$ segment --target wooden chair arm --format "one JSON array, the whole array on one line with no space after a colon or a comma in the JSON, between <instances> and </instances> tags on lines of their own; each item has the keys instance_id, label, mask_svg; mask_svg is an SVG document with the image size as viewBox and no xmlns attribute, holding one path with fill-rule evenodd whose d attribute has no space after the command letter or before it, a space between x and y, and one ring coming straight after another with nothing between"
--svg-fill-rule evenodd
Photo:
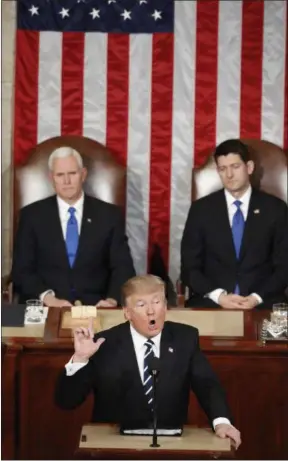
<instances>
[{"instance_id":1,"label":"wooden chair arm","mask_svg":"<svg viewBox=\"0 0 288 461\"><path fill-rule=\"evenodd\" d=\"M12 303L13 295L13 287L12 283L11 274L8 274L1 277L1 296L2 300L7 302Z\"/></svg>"},{"instance_id":2,"label":"wooden chair arm","mask_svg":"<svg viewBox=\"0 0 288 461\"><path fill-rule=\"evenodd\" d=\"M177 302L177 306L181 308L185 307L185 302L189 297L189 290L188 286L184 285L184 283L179 278L176 283Z\"/></svg>"}]
</instances>

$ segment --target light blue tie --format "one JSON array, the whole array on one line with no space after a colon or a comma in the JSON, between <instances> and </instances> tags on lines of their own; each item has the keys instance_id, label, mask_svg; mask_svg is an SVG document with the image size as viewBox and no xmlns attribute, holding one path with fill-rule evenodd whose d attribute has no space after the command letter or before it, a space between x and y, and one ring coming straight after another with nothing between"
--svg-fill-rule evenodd
<instances>
[{"instance_id":1,"label":"light blue tie","mask_svg":"<svg viewBox=\"0 0 288 461\"><path fill-rule=\"evenodd\" d=\"M239 259L242 240L243 235L244 231L245 223L244 217L242 212L241 209L242 202L238 200L234 201L234 203L237 208L237 209L233 217L232 224L232 233L235 250L237 259ZM240 294L240 289L238 284L237 284L234 290L235 295L236 294Z\"/></svg>"},{"instance_id":2,"label":"light blue tie","mask_svg":"<svg viewBox=\"0 0 288 461\"><path fill-rule=\"evenodd\" d=\"M75 216L76 209L74 207L70 207L68 210L69 214L70 212L70 217L67 224L66 237L66 248L69 261L70 267L72 267L74 263L77 251L79 239L78 226L77 220Z\"/></svg>"}]
</instances>

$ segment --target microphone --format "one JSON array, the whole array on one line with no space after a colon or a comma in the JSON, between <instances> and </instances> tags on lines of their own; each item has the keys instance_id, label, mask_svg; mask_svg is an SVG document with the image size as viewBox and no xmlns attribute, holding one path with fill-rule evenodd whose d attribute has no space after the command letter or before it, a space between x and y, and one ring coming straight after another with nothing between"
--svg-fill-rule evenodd
<instances>
[{"instance_id":1,"label":"microphone","mask_svg":"<svg viewBox=\"0 0 288 461\"><path fill-rule=\"evenodd\" d=\"M160 371L160 360L158 357L149 355L151 356L149 356L147 361L148 363L148 369L150 374L154 375L155 373L157 376Z\"/></svg>"},{"instance_id":2,"label":"microphone","mask_svg":"<svg viewBox=\"0 0 288 461\"><path fill-rule=\"evenodd\" d=\"M148 359L148 368L149 372L152 376L153 394L153 429L152 444L150 444L150 447L160 447L160 446L157 442L157 410L156 397L157 377L160 371L160 361L158 357L154 356L150 356Z\"/></svg>"}]
</instances>

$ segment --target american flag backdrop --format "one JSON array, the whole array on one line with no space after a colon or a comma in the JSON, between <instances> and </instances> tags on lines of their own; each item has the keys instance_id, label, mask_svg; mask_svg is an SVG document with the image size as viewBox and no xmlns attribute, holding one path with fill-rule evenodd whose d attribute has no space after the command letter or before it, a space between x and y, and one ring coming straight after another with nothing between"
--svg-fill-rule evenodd
<instances>
[{"instance_id":1,"label":"american flag backdrop","mask_svg":"<svg viewBox=\"0 0 288 461\"><path fill-rule=\"evenodd\" d=\"M14 162L20 163L34 145L51 137L68 134L88 136L108 146L123 165L128 166L126 219L130 245L137 271L142 273L147 271L148 250L154 242L160 245L163 257L173 281L179 276L180 256L180 242L191 199L191 180L192 166L201 164L216 144L230 137L262 138L288 148L287 0L184 1L162 0L18 0L15 85Z\"/></svg>"}]
</instances>

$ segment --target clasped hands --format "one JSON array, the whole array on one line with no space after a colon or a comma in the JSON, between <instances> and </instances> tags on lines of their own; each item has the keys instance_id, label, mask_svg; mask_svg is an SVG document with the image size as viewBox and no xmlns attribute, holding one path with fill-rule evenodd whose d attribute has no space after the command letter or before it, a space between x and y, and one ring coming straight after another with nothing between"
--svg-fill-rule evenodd
<instances>
[{"instance_id":1,"label":"clasped hands","mask_svg":"<svg viewBox=\"0 0 288 461\"><path fill-rule=\"evenodd\" d=\"M219 297L219 298L218 302L221 307L225 309L241 309L248 310L252 309L259 304L257 299L256 297L252 295L245 297L240 295L234 294L226 294L222 293Z\"/></svg>"},{"instance_id":2,"label":"clasped hands","mask_svg":"<svg viewBox=\"0 0 288 461\"><path fill-rule=\"evenodd\" d=\"M46 306L51 307L61 308L64 307L72 307L72 304L68 301L64 299L60 299L49 293L44 297L43 301ZM96 305L96 307L117 307L117 302L115 299L111 298L107 298L99 301Z\"/></svg>"}]
</instances>

